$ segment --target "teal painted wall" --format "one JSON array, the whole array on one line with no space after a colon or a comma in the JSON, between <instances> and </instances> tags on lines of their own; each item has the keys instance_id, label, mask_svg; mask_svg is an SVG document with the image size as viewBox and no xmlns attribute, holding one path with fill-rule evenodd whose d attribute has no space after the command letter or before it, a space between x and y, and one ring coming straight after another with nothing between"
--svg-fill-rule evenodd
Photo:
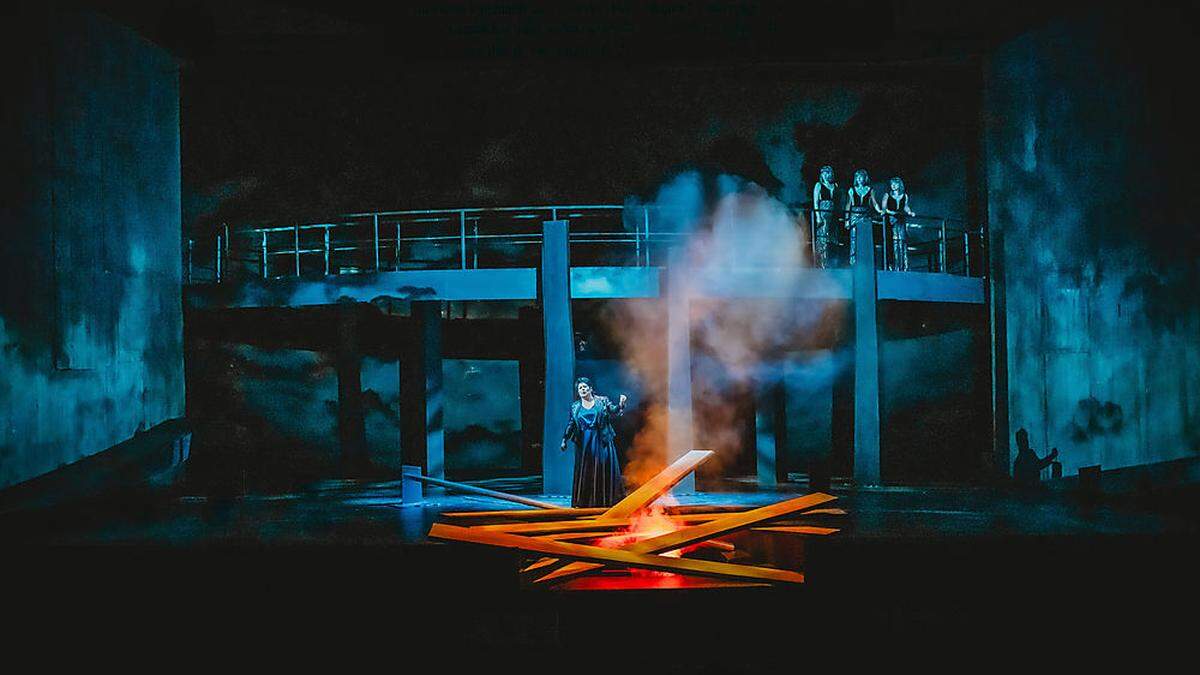
<instances>
[{"instance_id":1,"label":"teal painted wall","mask_svg":"<svg viewBox=\"0 0 1200 675\"><path fill-rule=\"evenodd\" d=\"M1200 452L1200 314L1196 303L1197 262L1195 160L1185 156L1196 148L1196 126L1172 93L1190 82L1192 38L1173 8L1133 7L1051 24L1022 35L999 48L986 67L986 159L990 226L1003 239L1002 260L1006 298L1009 444L1017 428L1026 427L1037 452L1059 447L1065 475L1092 464L1113 468L1188 457Z\"/></svg>"},{"instance_id":2,"label":"teal painted wall","mask_svg":"<svg viewBox=\"0 0 1200 675\"><path fill-rule=\"evenodd\" d=\"M17 11L0 54L7 84L0 135L0 154L6 161L0 205L0 351L0 489L114 446L159 422L184 415L182 344L179 103L178 66L166 52L127 29L95 14Z\"/></svg>"}]
</instances>

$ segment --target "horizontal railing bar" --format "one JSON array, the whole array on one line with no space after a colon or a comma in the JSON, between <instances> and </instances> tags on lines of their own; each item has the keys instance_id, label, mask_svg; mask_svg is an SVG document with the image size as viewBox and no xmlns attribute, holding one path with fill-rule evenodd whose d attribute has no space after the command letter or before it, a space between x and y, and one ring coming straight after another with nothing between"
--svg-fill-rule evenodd
<instances>
[{"instance_id":1,"label":"horizontal railing bar","mask_svg":"<svg viewBox=\"0 0 1200 675\"><path fill-rule=\"evenodd\" d=\"M479 207L452 209L434 209L354 213L348 214L344 217L357 217L411 215L505 212L542 211L565 210L625 210L624 205L551 205L545 206L491 207Z\"/></svg>"}]
</instances>

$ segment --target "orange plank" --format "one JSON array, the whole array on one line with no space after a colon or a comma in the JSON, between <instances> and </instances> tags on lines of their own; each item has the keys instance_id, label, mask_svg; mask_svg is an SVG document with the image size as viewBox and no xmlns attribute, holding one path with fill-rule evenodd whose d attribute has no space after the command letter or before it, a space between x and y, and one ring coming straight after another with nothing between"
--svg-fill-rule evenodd
<instances>
[{"instance_id":1,"label":"orange plank","mask_svg":"<svg viewBox=\"0 0 1200 675\"><path fill-rule=\"evenodd\" d=\"M840 529L811 526L769 526L767 527L756 527L751 529L754 531L764 531L779 532L797 534L822 535L827 535L835 533Z\"/></svg>"},{"instance_id":2,"label":"orange plank","mask_svg":"<svg viewBox=\"0 0 1200 675\"><path fill-rule=\"evenodd\" d=\"M559 558L570 558L606 564L611 564L714 577L799 584L804 582L804 575L793 571L762 567L642 554L624 550L558 542L493 531L487 532L472 528L435 523L428 534L431 538L481 544L545 554Z\"/></svg>"},{"instance_id":3,"label":"orange plank","mask_svg":"<svg viewBox=\"0 0 1200 675\"><path fill-rule=\"evenodd\" d=\"M685 454L605 512L600 519L626 519L639 510L648 506L672 488L698 466L713 455L713 451L693 450ZM542 560L538 564L549 565L556 561Z\"/></svg>"},{"instance_id":4,"label":"orange plank","mask_svg":"<svg viewBox=\"0 0 1200 675\"><path fill-rule=\"evenodd\" d=\"M520 509L477 511L464 511L444 512L439 515L451 518L505 518L518 520L565 519L577 517L597 517L609 510L603 507L591 507L574 509ZM701 505L676 505L663 507L664 513L679 515L706 513L714 514L746 511L752 507L741 505ZM846 512L835 509L815 510L810 513L839 512L843 514Z\"/></svg>"},{"instance_id":5,"label":"orange plank","mask_svg":"<svg viewBox=\"0 0 1200 675\"><path fill-rule=\"evenodd\" d=\"M698 466L713 455L713 451L693 450L685 454L608 510L602 518L627 518L638 510L647 506L667 492Z\"/></svg>"},{"instance_id":6,"label":"orange plank","mask_svg":"<svg viewBox=\"0 0 1200 675\"><path fill-rule=\"evenodd\" d=\"M788 515L835 500L834 496L822 493L814 493L767 506L721 517L705 523L683 528L669 533L634 543L623 549L635 553L655 554L675 550L694 543L750 526L760 522ZM538 583L551 581L579 575L601 567L597 564L580 562L567 565L539 579Z\"/></svg>"},{"instance_id":7,"label":"orange plank","mask_svg":"<svg viewBox=\"0 0 1200 675\"><path fill-rule=\"evenodd\" d=\"M478 517L482 518L493 517L500 517L516 519L545 519L566 518L588 516L598 516L604 513L607 509L600 507L574 509L570 508L550 509L518 509L502 510L445 512L439 515L454 518L461 518Z\"/></svg>"},{"instance_id":8,"label":"orange plank","mask_svg":"<svg viewBox=\"0 0 1200 675\"><path fill-rule=\"evenodd\" d=\"M508 523L477 526L471 529L529 535L537 535L605 529L612 530L630 526L633 522L628 519L591 519L586 518L570 521L555 521L543 523ZM678 523L692 524L712 521L724 517L718 514L696 514L692 515L663 516Z\"/></svg>"}]
</instances>

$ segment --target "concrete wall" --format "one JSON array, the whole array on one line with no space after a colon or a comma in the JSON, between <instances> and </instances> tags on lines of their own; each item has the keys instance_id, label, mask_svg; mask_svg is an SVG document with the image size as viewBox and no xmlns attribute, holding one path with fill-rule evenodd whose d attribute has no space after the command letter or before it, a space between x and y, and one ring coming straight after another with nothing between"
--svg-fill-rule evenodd
<instances>
[{"instance_id":1,"label":"concrete wall","mask_svg":"<svg viewBox=\"0 0 1200 675\"><path fill-rule=\"evenodd\" d=\"M1066 475L1093 463L1112 469L1190 456L1200 451L1200 318L1194 289L1197 278L1195 158L1187 157L1197 140L1194 122L1172 93L1190 81L1188 19L1169 8L1132 8L1047 25L1010 41L994 54L986 72L986 138L989 221L1004 273L1009 437L1024 426L1039 453L1058 446Z\"/></svg>"},{"instance_id":2,"label":"concrete wall","mask_svg":"<svg viewBox=\"0 0 1200 675\"><path fill-rule=\"evenodd\" d=\"M0 489L111 447L158 423L184 414L184 389L182 353L179 97L177 64L166 52L106 18L88 14L27 12L6 25L2 60L6 84L0 151L6 164L0 208L0 349Z\"/></svg>"}]
</instances>

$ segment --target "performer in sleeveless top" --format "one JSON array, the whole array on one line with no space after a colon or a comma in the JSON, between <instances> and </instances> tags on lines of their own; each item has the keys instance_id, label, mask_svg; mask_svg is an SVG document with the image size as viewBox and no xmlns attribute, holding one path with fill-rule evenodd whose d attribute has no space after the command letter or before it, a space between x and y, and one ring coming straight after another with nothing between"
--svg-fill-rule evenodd
<instances>
[{"instance_id":1,"label":"performer in sleeveless top","mask_svg":"<svg viewBox=\"0 0 1200 675\"><path fill-rule=\"evenodd\" d=\"M850 232L849 259L850 265L855 265L855 255L857 227L861 223L863 227L872 227L872 216L882 212L869 183L869 176L866 170L859 168L854 175L854 185L848 191L848 200L846 204L846 212L845 227Z\"/></svg>"},{"instance_id":2,"label":"performer in sleeveless top","mask_svg":"<svg viewBox=\"0 0 1200 675\"><path fill-rule=\"evenodd\" d=\"M834 220L834 201L837 188L837 184L833 182L833 168L827 165L820 168L820 180L814 185L813 194L814 222L815 266L823 268L827 266L829 248Z\"/></svg>"},{"instance_id":3,"label":"performer in sleeveless top","mask_svg":"<svg viewBox=\"0 0 1200 675\"><path fill-rule=\"evenodd\" d=\"M905 191L904 183L900 177L892 177L889 182L889 191L883 200L882 209L885 220L885 233L889 224L892 232L892 244L893 248L892 269L900 271L907 271L906 216L917 215L910 209L908 196Z\"/></svg>"}]
</instances>

